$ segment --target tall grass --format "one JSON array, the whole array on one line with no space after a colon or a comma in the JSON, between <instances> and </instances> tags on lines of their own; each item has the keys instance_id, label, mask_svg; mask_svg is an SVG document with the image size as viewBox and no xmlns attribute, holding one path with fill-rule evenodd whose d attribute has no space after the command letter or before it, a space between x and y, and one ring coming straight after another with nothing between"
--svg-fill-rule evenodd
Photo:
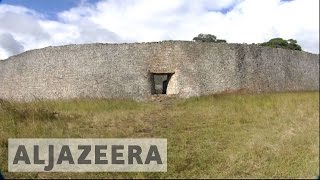
<instances>
[{"instance_id":1,"label":"tall grass","mask_svg":"<svg viewBox=\"0 0 320 180\"><path fill-rule=\"evenodd\" d=\"M61 101L48 101L28 103L16 103L1 101L0 106L0 168L7 178L51 178L55 177L66 178L181 178L189 177L216 178L228 177L233 178L273 177L302 178L315 178L319 173L319 92L308 92L306 93L292 93L249 95L220 95L192 98L185 100L176 100L169 104L161 104L149 102L144 103L122 100L92 100L88 99ZM7 138L118 138L155 137L168 138L168 172L164 173L11 173L7 172Z\"/></svg>"}]
</instances>

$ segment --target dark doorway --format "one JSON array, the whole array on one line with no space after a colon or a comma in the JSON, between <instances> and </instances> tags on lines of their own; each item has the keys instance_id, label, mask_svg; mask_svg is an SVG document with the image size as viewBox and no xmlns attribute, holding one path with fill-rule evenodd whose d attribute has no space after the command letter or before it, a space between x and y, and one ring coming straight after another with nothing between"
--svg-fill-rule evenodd
<instances>
[{"instance_id":1,"label":"dark doorway","mask_svg":"<svg viewBox=\"0 0 320 180\"><path fill-rule=\"evenodd\" d=\"M172 78L173 73L152 73L151 75L152 87L152 91L151 89L152 94L167 94L167 89L171 76Z\"/></svg>"}]
</instances>

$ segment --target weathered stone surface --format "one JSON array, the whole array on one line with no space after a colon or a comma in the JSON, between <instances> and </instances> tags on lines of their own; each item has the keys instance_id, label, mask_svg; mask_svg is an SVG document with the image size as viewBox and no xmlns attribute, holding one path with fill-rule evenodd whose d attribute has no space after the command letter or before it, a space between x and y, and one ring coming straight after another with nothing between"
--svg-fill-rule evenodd
<instances>
[{"instance_id":1,"label":"weathered stone surface","mask_svg":"<svg viewBox=\"0 0 320 180\"><path fill-rule=\"evenodd\" d=\"M251 92L261 92L300 91L319 90L319 55L303 52L289 50L268 48L252 45L217 43L203 43L180 41L167 41L155 43L108 44L71 45L55 47L49 47L42 49L29 51L0 62L0 98L22 101L28 101L38 99L48 99L89 97L94 98L127 98L139 100L150 99L152 86L151 73L173 73L168 85L167 94L175 94L179 97L186 97L217 93L228 91L229 92L243 90Z\"/></svg>"}]
</instances>

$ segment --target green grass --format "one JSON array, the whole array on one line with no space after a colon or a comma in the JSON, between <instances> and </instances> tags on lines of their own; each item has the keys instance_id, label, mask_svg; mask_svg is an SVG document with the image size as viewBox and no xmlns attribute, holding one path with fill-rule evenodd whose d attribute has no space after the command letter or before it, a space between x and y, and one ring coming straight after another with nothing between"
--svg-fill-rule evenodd
<instances>
[{"instance_id":1,"label":"green grass","mask_svg":"<svg viewBox=\"0 0 320 180\"><path fill-rule=\"evenodd\" d=\"M316 178L319 174L319 92L304 92L302 93L288 93L253 95L220 95L192 98L185 100L175 100L170 104L162 104L150 102L145 103L121 100L81 100L53 101L26 103L12 103L4 101L0 102L0 168L6 178L190 178L194 177L209 178L264 178L269 177L276 178L280 177L293 178ZM7 172L7 138L137 138L139 137L152 137L167 138L168 144L168 172L164 173L11 173Z\"/></svg>"}]
</instances>

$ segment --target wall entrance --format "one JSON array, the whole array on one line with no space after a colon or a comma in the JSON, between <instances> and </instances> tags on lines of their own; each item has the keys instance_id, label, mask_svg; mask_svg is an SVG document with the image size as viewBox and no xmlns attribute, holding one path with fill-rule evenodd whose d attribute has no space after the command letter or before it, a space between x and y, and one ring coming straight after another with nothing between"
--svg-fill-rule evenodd
<instances>
[{"instance_id":1,"label":"wall entrance","mask_svg":"<svg viewBox=\"0 0 320 180\"><path fill-rule=\"evenodd\" d=\"M167 94L167 91L168 85L172 76L175 73L151 73L152 88L151 90L152 94Z\"/></svg>"}]
</instances>

